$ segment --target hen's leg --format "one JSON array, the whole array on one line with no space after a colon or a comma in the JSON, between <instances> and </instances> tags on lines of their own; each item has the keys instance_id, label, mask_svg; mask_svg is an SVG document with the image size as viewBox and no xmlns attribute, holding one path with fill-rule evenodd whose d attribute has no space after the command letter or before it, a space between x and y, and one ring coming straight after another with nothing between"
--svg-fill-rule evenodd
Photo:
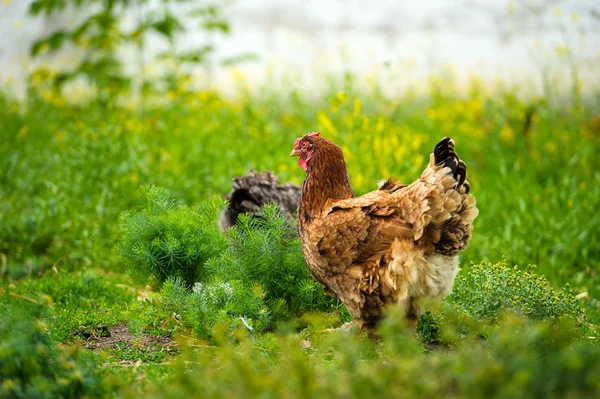
<instances>
[{"instance_id":1,"label":"hen's leg","mask_svg":"<svg viewBox=\"0 0 600 399\"><path fill-rule=\"evenodd\" d=\"M416 328L418 322L421 314L421 310L418 302L418 298L409 297L405 302L405 316L409 324L412 328Z\"/></svg>"}]
</instances>

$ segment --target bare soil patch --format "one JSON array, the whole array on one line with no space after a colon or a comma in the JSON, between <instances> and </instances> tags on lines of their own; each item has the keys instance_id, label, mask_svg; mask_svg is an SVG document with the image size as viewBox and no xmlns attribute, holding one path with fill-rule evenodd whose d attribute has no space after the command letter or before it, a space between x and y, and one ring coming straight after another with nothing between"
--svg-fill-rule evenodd
<instances>
[{"instance_id":1,"label":"bare soil patch","mask_svg":"<svg viewBox=\"0 0 600 399\"><path fill-rule=\"evenodd\" d=\"M79 330L75 331L74 335L83 339L85 347L95 350L112 349L117 348L117 344L125 344L127 348L149 349L153 348L176 347L175 343L170 337L164 336L146 335L136 336L131 333L126 325L119 324L110 329L105 326L99 326L89 330Z\"/></svg>"}]
</instances>

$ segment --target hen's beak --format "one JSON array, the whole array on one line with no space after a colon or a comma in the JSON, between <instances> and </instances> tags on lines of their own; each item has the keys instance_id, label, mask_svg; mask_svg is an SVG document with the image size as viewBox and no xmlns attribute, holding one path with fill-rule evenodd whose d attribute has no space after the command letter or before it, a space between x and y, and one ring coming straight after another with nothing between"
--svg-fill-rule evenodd
<instances>
[{"instance_id":1,"label":"hen's beak","mask_svg":"<svg viewBox=\"0 0 600 399\"><path fill-rule=\"evenodd\" d=\"M295 156L299 156L300 154L301 153L297 150L295 149L294 148L290 154L291 157Z\"/></svg>"}]
</instances>

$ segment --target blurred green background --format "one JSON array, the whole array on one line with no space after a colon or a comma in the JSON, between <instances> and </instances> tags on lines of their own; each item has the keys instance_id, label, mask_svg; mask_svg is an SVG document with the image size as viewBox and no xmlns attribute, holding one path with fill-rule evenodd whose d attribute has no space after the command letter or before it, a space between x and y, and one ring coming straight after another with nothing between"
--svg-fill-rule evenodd
<instances>
[{"instance_id":1,"label":"blurred green background","mask_svg":"<svg viewBox=\"0 0 600 399\"><path fill-rule=\"evenodd\" d=\"M72 0L38 0L30 3L29 16L56 15L79 9L79 22L40 36L28 49L31 59L20 93L7 83L0 95L0 272L3 284L0 298L0 397L238 395L269 397L296 396L390 396L399 390L417 397L434 394L470 397L506 396L585 397L598 392L598 324L600 320L600 123L598 86L583 82L574 42L554 47L551 59L539 71L545 84L536 92L512 82L473 75L467 80L454 67L434 71L412 87L390 91L385 79L402 72L384 64L376 80L351 71L321 72L318 88L304 88L288 76L257 84L243 67L260 56L242 53L223 59L216 50L217 40L183 52L173 44L184 34L228 35L232 29L222 3ZM352 186L359 195L375 189L378 179L394 176L407 183L419 177L437 140L450 135L468 166L468 177L480 211L470 246L461 258L461 269L452 296L423 319L414 335L394 313L381 329L382 341L322 332L349 319L339 302L325 296L306 271L295 230L272 206L259 221L247 218L224 235L215 223L233 178L251 169L274 171L281 181L301 183L305 174L288 155L295 138L317 129L344 150ZM119 55L124 46L141 54L159 38L168 45L149 62L161 73L149 76ZM232 67L227 92L207 83L196 71ZM126 325L132 337L101 348L94 346L121 325ZM59 67L44 60L74 47L78 56ZM577 14L557 8L552 12L562 25L577 24ZM125 14L145 10L135 22L123 23ZM171 8L176 3L188 10L185 19ZM474 368L472 357L484 360Z\"/></svg>"}]
</instances>

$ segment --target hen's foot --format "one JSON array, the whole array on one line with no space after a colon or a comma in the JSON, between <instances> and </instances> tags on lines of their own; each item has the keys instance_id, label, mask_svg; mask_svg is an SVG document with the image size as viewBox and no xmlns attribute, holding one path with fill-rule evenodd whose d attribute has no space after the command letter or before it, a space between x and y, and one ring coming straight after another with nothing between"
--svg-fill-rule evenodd
<instances>
[{"instance_id":1,"label":"hen's foot","mask_svg":"<svg viewBox=\"0 0 600 399\"><path fill-rule=\"evenodd\" d=\"M322 330L322 331L326 332L339 331L346 331L355 330L356 328L356 326L352 323L354 322L347 322L349 323L345 323L339 327L334 328L330 328Z\"/></svg>"}]
</instances>

